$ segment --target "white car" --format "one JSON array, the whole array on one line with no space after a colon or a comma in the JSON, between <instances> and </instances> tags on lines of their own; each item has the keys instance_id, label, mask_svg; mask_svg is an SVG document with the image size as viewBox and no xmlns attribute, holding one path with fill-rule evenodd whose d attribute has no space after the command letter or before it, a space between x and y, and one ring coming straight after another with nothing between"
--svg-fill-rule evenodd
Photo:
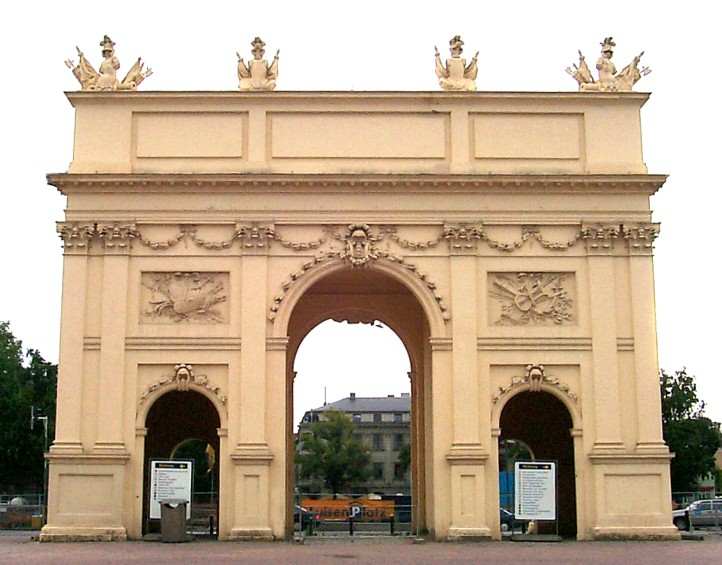
<instances>
[{"instance_id":1,"label":"white car","mask_svg":"<svg viewBox=\"0 0 722 565\"><path fill-rule=\"evenodd\" d=\"M673 523L679 530L689 530L691 523L694 527L707 526L722 526L722 497L718 497L713 500L699 500L692 503L686 508L673 511Z\"/></svg>"}]
</instances>

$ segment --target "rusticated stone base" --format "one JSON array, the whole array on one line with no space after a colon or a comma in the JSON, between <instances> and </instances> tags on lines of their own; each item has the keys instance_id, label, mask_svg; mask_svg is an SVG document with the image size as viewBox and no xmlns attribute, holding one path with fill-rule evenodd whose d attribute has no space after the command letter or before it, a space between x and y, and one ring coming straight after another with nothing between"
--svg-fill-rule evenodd
<instances>
[{"instance_id":1,"label":"rusticated stone base","mask_svg":"<svg viewBox=\"0 0 722 565\"><path fill-rule=\"evenodd\" d=\"M39 538L39 542L102 542L127 541L127 534L126 529L122 527L114 528L71 527L51 527L45 526L41 531Z\"/></svg>"},{"instance_id":2,"label":"rusticated stone base","mask_svg":"<svg viewBox=\"0 0 722 565\"><path fill-rule=\"evenodd\" d=\"M593 539L600 541L628 540L637 541L647 540L648 541L660 541L681 540L681 534L675 526L671 525L668 527L600 527L593 529Z\"/></svg>"}]
</instances>

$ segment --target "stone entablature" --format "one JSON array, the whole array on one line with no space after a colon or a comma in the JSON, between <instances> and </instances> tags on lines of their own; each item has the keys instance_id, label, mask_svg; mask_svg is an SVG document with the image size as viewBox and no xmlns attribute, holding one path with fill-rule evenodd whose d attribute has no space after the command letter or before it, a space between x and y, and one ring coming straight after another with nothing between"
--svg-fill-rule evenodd
<instances>
[{"instance_id":1,"label":"stone entablature","mask_svg":"<svg viewBox=\"0 0 722 565\"><path fill-rule=\"evenodd\" d=\"M469 174L646 174L641 148L640 109L649 96L643 93L580 93L328 92L276 92L264 96L235 92L74 92L67 95L76 110L76 142L70 173L354 173L373 174L398 173Z\"/></svg>"}]
</instances>

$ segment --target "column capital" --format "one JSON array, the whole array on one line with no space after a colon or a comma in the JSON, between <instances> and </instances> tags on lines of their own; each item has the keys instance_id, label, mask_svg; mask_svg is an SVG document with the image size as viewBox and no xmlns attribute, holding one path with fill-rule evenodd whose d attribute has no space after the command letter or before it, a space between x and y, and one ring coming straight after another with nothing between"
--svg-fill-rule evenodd
<instances>
[{"instance_id":1,"label":"column capital","mask_svg":"<svg viewBox=\"0 0 722 565\"><path fill-rule=\"evenodd\" d=\"M443 238L447 240L449 247L449 251L452 256L465 255L476 255L478 247L478 242L483 238L484 234L482 224L445 224L443 228Z\"/></svg>"},{"instance_id":2,"label":"column capital","mask_svg":"<svg viewBox=\"0 0 722 565\"><path fill-rule=\"evenodd\" d=\"M61 240L65 255L86 255L92 240L95 235L95 224L84 222L56 222L56 230Z\"/></svg>"},{"instance_id":3,"label":"column capital","mask_svg":"<svg viewBox=\"0 0 722 565\"><path fill-rule=\"evenodd\" d=\"M135 223L129 223L113 222L111 223L101 223L97 224L96 232L103 245L106 254L128 255L130 251L132 242L139 234Z\"/></svg>"},{"instance_id":4,"label":"column capital","mask_svg":"<svg viewBox=\"0 0 722 565\"><path fill-rule=\"evenodd\" d=\"M621 228L620 224L583 224L580 232L581 238L585 243L588 255L607 255L613 253L615 241L621 236Z\"/></svg>"},{"instance_id":5,"label":"column capital","mask_svg":"<svg viewBox=\"0 0 722 565\"><path fill-rule=\"evenodd\" d=\"M660 230L660 223L639 223L637 224L626 224L622 226L622 234L627 244L627 249L631 255L653 255L653 244L655 239L659 236Z\"/></svg>"}]
</instances>

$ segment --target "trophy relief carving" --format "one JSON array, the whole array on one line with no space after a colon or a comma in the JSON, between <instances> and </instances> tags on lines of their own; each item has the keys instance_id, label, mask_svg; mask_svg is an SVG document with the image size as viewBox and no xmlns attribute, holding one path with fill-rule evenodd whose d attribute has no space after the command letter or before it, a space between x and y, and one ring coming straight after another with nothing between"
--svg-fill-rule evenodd
<instances>
[{"instance_id":1,"label":"trophy relief carving","mask_svg":"<svg viewBox=\"0 0 722 565\"><path fill-rule=\"evenodd\" d=\"M141 280L142 287L141 320L146 323L164 323L168 324L185 322L198 323L226 323L228 319L227 293L228 285L228 273L176 272L170 273L156 272L142 273Z\"/></svg>"},{"instance_id":2,"label":"trophy relief carving","mask_svg":"<svg viewBox=\"0 0 722 565\"><path fill-rule=\"evenodd\" d=\"M491 321L496 325L565 325L574 323L574 276L570 273L517 272L519 273L489 273L489 295L492 300L489 301Z\"/></svg>"}]
</instances>

